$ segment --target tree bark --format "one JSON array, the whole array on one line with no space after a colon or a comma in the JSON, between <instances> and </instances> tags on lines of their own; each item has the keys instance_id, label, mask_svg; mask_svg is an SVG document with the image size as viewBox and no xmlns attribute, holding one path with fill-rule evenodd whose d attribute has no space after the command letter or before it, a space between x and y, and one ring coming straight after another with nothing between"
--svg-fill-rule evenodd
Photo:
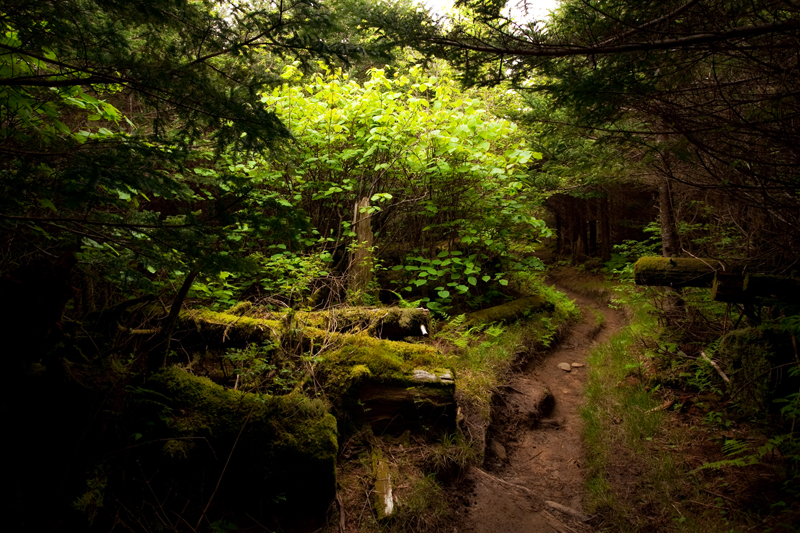
<instances>
[{"instance_id":1,"label":"tree bark","mask_svg":"<svg viewBox=\"0 0 800 533\"><path fill-rule=\"evenodd\" d=\"M670 184L668 178L664 177L659 184L659 204L662 245L662 255L665 257L673 257L679 255L680 249L678 235L675 224L674 213L672 205L672 197Z\"/></svg>"},{"instance_id":2,"label":"tree bark","mask_svg":"<svg viewBox=\"0 0 800 533\"><path fill-rule=\"evenodd\" d=\"M608 198L608 196L604 196L600 202L600 229L601 251L602 260L606 261L610 260L611 254L611 241Z\"/></svg>"},{"instance_id":3,"label":"tree bark","mask_svg":"<svg viewBox=\"0 0 800 533\"><path fill-rule=\"evenodd\" d=\"M365 211L369 206L369 198L365 197L355 204L353 226L356 235L355 242L355 247L352 253L349 271L348 290L356 302L360 302L368 289L372 278L373 260L372 255L373 235L370 223L369 213Z\"/></svg>"},{"instance_id":4,"label":"tree bark","mask_svg":"<svg viewBox=\"0 0 800 533\"><path fill-rule=\"evenodd\" d=\"M156 335L153 344L148 348L144 348L147 352L147 366L148 372L156 372L165 365L169 351L171 338L178 320L182 305L194 281L200 272L192 270L186 277L173 302L170 311L161 329L160 334Z\"/></svg>"}]
</instances>

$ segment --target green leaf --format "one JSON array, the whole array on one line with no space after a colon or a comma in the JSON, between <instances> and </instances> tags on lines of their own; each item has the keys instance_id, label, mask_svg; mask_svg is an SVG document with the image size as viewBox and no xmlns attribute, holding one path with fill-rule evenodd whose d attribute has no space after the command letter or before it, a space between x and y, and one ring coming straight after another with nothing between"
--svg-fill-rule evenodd
<instances>
[{"instance_id":1,"label":"green leaf","mask_svg":"<svg viewBox=\"0 0 800 533\"><path fill-rule=\"evenodd\" d=\"M56 207L52 201L47 199L39 199L39 204L43 207L50 209L55 212L57 212L57 208Z\"/></svg>"},{"instance_id":2,"label":"green leaf","mask_svg":"<svg viewBox=\"0 0 800 533\"><path fill-rule=\"evenodd\" d=\"M437 293L440 298L446 298L450 296L450 292L446 290L441 290L443 291L438 291Z\"/></svg>"},{"instance_id":3,"label":"green leaf","mask_svg":"<svg viewBox=\"0 0 800 533\"><path fill-rule=\"evenodd\" d=\"M473 286L477 284L477 279L473 276L469 276L467 281Z\"/></svg>"}]
</instances>

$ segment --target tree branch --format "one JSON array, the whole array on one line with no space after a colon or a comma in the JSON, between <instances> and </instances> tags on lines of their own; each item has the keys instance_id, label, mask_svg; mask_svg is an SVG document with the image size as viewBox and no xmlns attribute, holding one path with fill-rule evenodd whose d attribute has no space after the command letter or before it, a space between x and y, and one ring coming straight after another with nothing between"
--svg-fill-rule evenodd
<instances>
[{"instance_id":1,"label":"tree branch","mask_svg":"<svg viewBox=\"0 0 800 533\"><path fill-rule=\"evenodd\" d=\"M786 21L741 27L717 33L702 33L684 37L645 42L621 44L613 46L603 45L569 48L564 46L548 45L536 45L532 48L507 48L499 46L481 46L446 38L432 38L430 42L453 48L502 55L508 55L524 57L560 57L604 55L608 54L681 48L688 48L698 45L715 43L744 38L748 38L800 29L800 21Z\"/></svg>"}]
</instances>

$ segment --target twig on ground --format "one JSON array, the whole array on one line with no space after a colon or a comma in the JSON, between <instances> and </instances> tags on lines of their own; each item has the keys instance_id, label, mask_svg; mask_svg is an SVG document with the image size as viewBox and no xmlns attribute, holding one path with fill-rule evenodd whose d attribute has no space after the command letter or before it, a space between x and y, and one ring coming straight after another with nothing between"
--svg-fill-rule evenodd
<instances>
[{"instance_id":1,"label":"twig on ground","mask_svg":"<svg viewBox=\"0 0 800 533\"><path fill-rule=\"evenodd\" d=\"M339 527L340 533L344 533L346 525L346 518L345 511L340 492L337 489L336 495L336 499L340 514L339 519Z\"/></svg>"},{"instance_id":2,"label":"twig on ground","mask_svg":"<svg viewBox=\"0 0 800 533\"><path fill-rule=\"evenodd\" d=\"M669 400L662 404L649 410L645 411L647 413L651 413L665 410L669 408L675 403L674 399L670 400Z\"/></svg>"},{"instance_id":3,"label":"twig on ground","mask_svg":"<svg viewBox=\"0 0 800 533\"><path fill-rule=\"evenodd\" d=\"M591 518L581 512L553 501L544 501L545 505L561 512L569 515L574 517L583 522L587 521Z\"/></svg>"},{"instance_id":4,"label":"twig on ground","mask_svg":"<svg viewBox=\"0 0 800 533\"><path fill-rule=\"evenodd\" d=\"M541 513L550 527L554 529L560 533L577 533L573 530L560 521L554 516L546 511L541 511Z\"/></svg>"},{"instance_id":5,"label":"twig on ground","mask_svg":"<svg viewBox=\"0 0 800 533\"><path fill-rule=\"evenodd\" d=\"M701 357L711 364L720 376L727 384L731 381L728 377L717 364L713 361L702 351L700 353Z\"/></svg>"},{"instance_id":6,"label":"twig on ground","mask_svg":"<svg viewBox=\"0 0 800 533\"><path fill-rule=\"evenodd\" d=\"M474 470L487 477L499 483L507 486L516 488L522 490L526 492L532 496L537 496L535 493L526 487L508 482L492 475L477 467L473 467Z\"/></svg>"},{"instance_id":7,"label":"twig on ground","mask_svg":"<svg viewBox=\"0 0 800 533\"><path fill-rule=\"evenodd\" d=\"M712 491L708 489L702 488L701 490L707 493L718 497L731 502L735 503L737 502L733 499L722 494Z\"/></svg>"}]
</instances>

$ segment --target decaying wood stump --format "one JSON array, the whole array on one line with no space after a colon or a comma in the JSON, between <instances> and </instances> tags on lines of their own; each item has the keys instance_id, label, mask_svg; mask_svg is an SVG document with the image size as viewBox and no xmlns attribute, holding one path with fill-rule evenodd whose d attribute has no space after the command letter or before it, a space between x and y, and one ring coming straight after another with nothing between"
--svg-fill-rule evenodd
<instances>
[{"instance_id":1,"label":"decaying wood stump","mask_svg":"<svg viewBox=\"0 0 800 533\"><path fill-rule=\"evenodd\" d=\"M373 504L378 521L389 517L393 514L394 506L394 501L392 491L391 474L389 465L386 459L382 456L378 450L373 450L372 457L372 467L374 480Z\"/></svg>"}]
</instances>

